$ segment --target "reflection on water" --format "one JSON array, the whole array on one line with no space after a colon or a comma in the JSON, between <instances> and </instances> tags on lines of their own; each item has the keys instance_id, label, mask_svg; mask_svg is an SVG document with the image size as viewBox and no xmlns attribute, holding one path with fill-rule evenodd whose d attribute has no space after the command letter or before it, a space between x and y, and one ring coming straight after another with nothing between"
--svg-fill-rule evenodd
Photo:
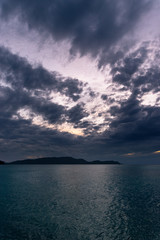
<instances>
[{"instance_id":1,"label":"reflection on water","mask_svg":"<svg viewBox=\"0 0 160 240\"><path fill-rule=\"evenodd\" d=\"M97 239L110 240L160 240L160 166L145 166L93 165L89 166L85 165L22 165L12 166L0 166L0 240L49 240L54 239L63 240L93 240Z\"/></svg>"}]
</instances>

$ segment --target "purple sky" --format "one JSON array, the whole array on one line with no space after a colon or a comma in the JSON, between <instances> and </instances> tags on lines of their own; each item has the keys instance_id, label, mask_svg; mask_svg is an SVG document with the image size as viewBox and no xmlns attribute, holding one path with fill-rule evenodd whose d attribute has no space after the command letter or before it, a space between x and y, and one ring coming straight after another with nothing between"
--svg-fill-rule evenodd
<instances>
[{"instance_id":1,"label":"purple sky","mask_svg":"<svg viewBox=\"0 0 160 240\"><path fill-rule=\"evenodd\" d=\"M0 107L0 159L7 161L19 159L53 156L69 156L91 160L116 160L129 164L155 164L160 163L160 31L159 24L160 0L135 0L131 1L125 0L120 1L112 0L28 0L0 0Z\"/></svg>"}]
</instances>

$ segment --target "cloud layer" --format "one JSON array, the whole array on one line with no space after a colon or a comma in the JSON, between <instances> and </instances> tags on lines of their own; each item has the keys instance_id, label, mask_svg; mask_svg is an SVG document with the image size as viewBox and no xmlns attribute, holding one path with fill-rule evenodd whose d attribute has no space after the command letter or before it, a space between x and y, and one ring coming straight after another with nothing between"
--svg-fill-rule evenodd
<instances>
[{"instance_id":1,"label":"cloud layer","mask_svg":"<svg viewBox=\"0 0 160 240\"><path fill-rule=\"evenodd\" d=\"M47 70L42 63L38 65L30 62L27 58L21 57L21 53L15 54L10 50L1 45L0 50L0 137L2 158L11 159L13 155L8 152L14 152L14 159L34 156L71 155L75 157L84 157L88 159L94 159L99 158L113 160L135 161L154 158L158 159L158 154L153 153L159 151L160 130L160 67L159 39L157 38L146 41L131 39L137 29L140 29L140 22L158 1L136 0L132 1L124 0L120 2L114 1L80 0L76 1L70 0L41 1L33 0L0 0L1 11L0 15L3 22L9 21L15 17L23 24L28 26L29 31L35 30L46 39L50 36L58 42L69 41L71 55L89 55L97 60L98 68L102 67L106 77L103 81L103 86L100 92L92 83L87 83L82 79L76 79L72 77L66 77L61 73ZM96 84L102 85L102 81Z\"/></svg>"},{"instance_id":2,"label":"cloud layer","mask_svg":"<svg viewBox=\"0 0 160 240\"><path fill-rule=\"evenodd\" d=\"M71 43L71 52L75 53L79 52L82 56L88 53L93 56L102 55L118 43L132 31L137 25L139 21L143 16L152 6L153 2L149 0L136 0L132 1L122 0L121 2L106 0L99 1L95 0L79 0L75 2L74 0L54 0L56 1L49 0L45 1L41 0L22 0L24 1L16 0L7 0L1 2L1 15L5 20L16 15L20 20L27 24L30 29L34 29L40 32L52 36L56 41L65 40L69 40Z\"/></svg>"}]
</instances>

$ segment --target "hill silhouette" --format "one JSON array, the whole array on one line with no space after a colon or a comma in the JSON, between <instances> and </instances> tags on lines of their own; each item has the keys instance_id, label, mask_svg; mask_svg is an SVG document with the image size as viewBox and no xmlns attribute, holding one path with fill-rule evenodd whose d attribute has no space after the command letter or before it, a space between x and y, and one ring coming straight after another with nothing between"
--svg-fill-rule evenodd
<instances>
[{"instance_id":1,"label":"hill silhouette","mask_svg":"<svg viewBox=\"0 0 160 240\"><path fill-rule=\"evenodd\" d=\"M83 159L77 159L70 157L44 157L46 158L29 159L14 161L9 164L120 164L119 162L115 161L98 161L100 160L92 161L90 162Z\"/></svg>"}]
</instances>

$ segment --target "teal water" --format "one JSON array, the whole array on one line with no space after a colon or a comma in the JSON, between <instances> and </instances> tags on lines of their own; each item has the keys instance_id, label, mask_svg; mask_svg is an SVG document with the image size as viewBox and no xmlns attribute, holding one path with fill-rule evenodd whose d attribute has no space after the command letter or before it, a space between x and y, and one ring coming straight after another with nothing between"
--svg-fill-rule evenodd
<instances>
[{"instance_id":1,"label":"teal water","mask_svg":"<svg viewBox=\"0 0 160 240\"><path fill-rule=\"evenodd\" d=\"M160 166L141 166L109 165L12 165L0 166L0 240L64 240L156 240L160 240Z\"/></svg>"}]
</instances>

